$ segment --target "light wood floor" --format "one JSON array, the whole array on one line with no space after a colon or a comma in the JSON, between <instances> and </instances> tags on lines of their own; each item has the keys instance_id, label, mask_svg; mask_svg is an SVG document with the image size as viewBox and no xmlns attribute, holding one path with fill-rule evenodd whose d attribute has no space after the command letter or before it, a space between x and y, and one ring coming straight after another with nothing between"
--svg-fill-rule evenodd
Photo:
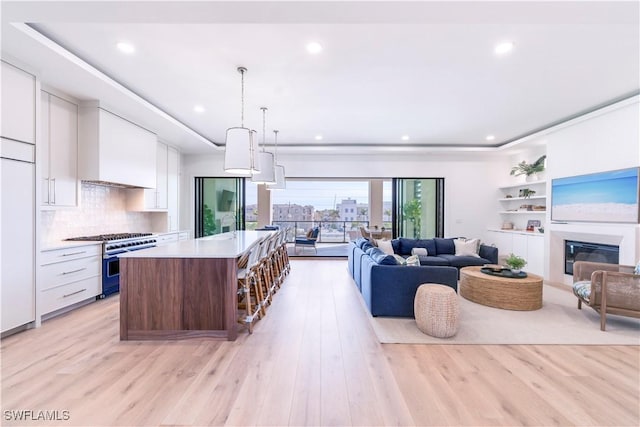
<instances>
[{"instance_id":1,"label":"light wood floor","mask_svg":"<svg viewBox=\"0 0 640 427\"><path fill-rule=\"evenodd\" d=\"M267 317L259 322L252 336L243 333L235 343L200 340L177 342L120 342L118 334L118 297L106 299L44 323L42 327L2 339L2 425L101 425L105 426L172 425L455 425L478 426L501 425L640 425L640 347L629 346L379 345L357 292L346 271L346 261L292 261L292 273L275 299ZM6 420L6 410L69 410L70 421L24 423Z\"/></svg>"}]
</instances>

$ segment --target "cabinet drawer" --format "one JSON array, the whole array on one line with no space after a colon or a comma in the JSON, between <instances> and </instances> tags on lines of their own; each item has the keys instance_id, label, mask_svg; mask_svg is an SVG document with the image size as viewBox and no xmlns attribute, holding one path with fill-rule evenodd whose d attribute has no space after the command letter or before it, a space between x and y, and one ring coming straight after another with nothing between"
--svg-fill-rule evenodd
<instances>
[{"instance_id":1,"label":"cabinet drawer","mask_svg":"<svg viewBox=\"0 0 640 427\"><path fill-rule=\"evenodd\" d=\"M98 275L97 277L87 278L78 281L54 288L42 291L41 298L42 313L46 314L65 307L72 304L94 297L101 292L101 279Z\"/></svg>"},{"instance_id":2,"label":"cabinet drawer","mask_svg":"<svg viewBox=\"0 0 640 427\"><path fill-rule=\"evenodd\" d=\"M101 276L101 269L102 259L98 256L86 257L88 258L73 259L68 261L49 264L41 267L42 285L43 290L70 283L89 277Z\"/></svg>"},{"instance_id":3,"label":"cabinet drawer","mask_svg":"<svg viewBox=\"0 0 640 427\"><path fill-rule=\"evenodd\" d=\"M93 245L72 247L63 249L58 249L41 252L41 264L44 265L52 263L74 260L75 259L84 258L102 254L102 244L95 244Z\"/></svg>"},{"instance_id":4,"label":"cabinet drawer","mask_svg":"<svg viewBox=\"0 0 640 427\"><path fill-rule=\"evenodd\" d=\"M160 245L167 244L178 241L178 233L171 233L169 234L163 234L158 236L157 239L157 244Z\"/></svg>"}]
</instances>

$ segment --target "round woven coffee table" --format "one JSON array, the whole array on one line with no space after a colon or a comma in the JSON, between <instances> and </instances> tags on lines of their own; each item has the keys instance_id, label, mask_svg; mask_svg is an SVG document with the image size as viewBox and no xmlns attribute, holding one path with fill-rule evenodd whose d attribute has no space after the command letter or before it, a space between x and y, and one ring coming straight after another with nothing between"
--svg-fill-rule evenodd
<instances>
[{"instance_id":1,"label":"round woven coffee table","mask_svg":"<svg viewBox=\"0 0 640 427\"><path fill-rule=\"evenodd\" d=\"M528 311L540 309L542 305L542 287L543 281L542 277L529 273L526 278L509 278L490 275L480 272L481 267L465 267L460 270L460 295L466 299L479 304L502 309Z\"/></svg>"}]
</instances>

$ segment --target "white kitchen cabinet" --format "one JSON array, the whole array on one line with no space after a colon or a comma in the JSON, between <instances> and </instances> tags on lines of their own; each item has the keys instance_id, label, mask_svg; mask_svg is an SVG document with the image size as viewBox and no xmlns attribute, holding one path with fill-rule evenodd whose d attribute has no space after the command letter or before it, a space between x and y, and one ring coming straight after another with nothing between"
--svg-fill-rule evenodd
<instances>
[{"instance_id":1,"label":"white kitchen cabinet","mask_svg":"<svg viewBox=\"0 0 640 427\"><path fill-rule=\"evenodd\" d=\"M167 171L168 163L168 148L166 144L158 142L157 144L156 157L156 184L153 189L143 189L143 199L142 203L143 209L129 209L132 210L167 210L167 197L168 183L167 179L168 175Z\"/></svg>"},{"instance_id":2,"label":"white kitchen cabinet","mask_svg":"<svg viewBox=\"0 0 640 427\"><path fill-rule=\"evenodd\" d=\"M0 169L1 247L0 267L1 307L1 331L5 332L35 321L35 165L35 149L34 145L1 138L0 143ZM3 110L12 107L9 105L3 105Z\"/></svg>"},{"instance_id":3,"label":"white kitchen cabinet","mask_svg":"<svg viewBox=\"0 0 640 427\"><path fill-rule=\"evenodd\" d=\"M41 204L47 206L78 206L78 109L77 105L45 91L41 91L41 138L38 144L40 152L39 162L42 182Z\"/></svg>"},{"instance_id":4,"label":"white kitchen cabinet","mask_svg":"<svg viewBox=\"0 0 640 427\"><path fill-rule=\"evenodd\" d=\"M177 232L173 232L169 233L163 233L158 235L156 239L157 245L160 246L176 242L179 240L179 233Z\"/></svg>"},{"instance_id":5,"label":"white kitchen cabinet","mask_svg":"<svg viewBox=\"0 0 640 427\"><path fill-rule=\"evenodd\" d=\"M178 227L178 196L179 152L174 148L159 142L157 150L156 168L157 172L157 182L155 188L151 189L129 189L127 192L127 210L132 211L154 211L167 212L167 222L166 229L169 231L176 231Z\"/></svg>"},{"instance_id":6,"label":"white kitchen cabinet","mask_svg":"<svg viewBox=\"0 0 640 427\"><path fill-rule=\"evenodd\" d=\"M168 183L167 194L167 200L168 216L167 220L168 224L168 231L177 231L179 226L179 173L180 155L178 150L172 147L168 147L168 156L167 179Z\"/></svg>"},{"instance_id":7,"label":"white kitchen cabinet","mask_svg":"<svg viewBox=\"0 0 640 427\"><path fill-rule=\"evenodd\" d=\"M538 275L543 276L544 272L544 234L535 232L500 230L487 230L487 237L483 243L496 246L498 249L500 264L511 253L522 257L528 262L524 270Z\"/></svg>"},{"instance_id":8,"label":"white kitchen cabinet","mask_svg":"<svg viewBox=\"0 0 640 427\"><path fill-rule=\"evenodd\" d=\"M35 144L36 126L36 88L34 76L2 60L1 67L1 119L0 136L10 139L26 142L31 144Z\"/></svg>"},{"instance_id":9,"label":"white kitchen cabinet","mask_svg":"<svg viewBox=\"0 0 640 427\"><path fill-rule=\"evenodd\" d=\"M156 161L157 139L155 134L125 119L102 108L94 106L81 106L79 116L79 133L80 137L79 152L79 178L83 180L114 183L132 187L151 188L156 188Z\"/></svg>"},{"instance_id":10,"label":"white kitchen cabinet","mask_svg":"<svg viewBox=\"0 0 640 427\"><path fill-rule=\"evenodd\" d=\"M86 300L94 300L102 291L101 279L102 257L101 245L95 243L87 245L41 251L41 259L40 276L42 277L41 286L40 312L45 315Z\"/></svg>"}]
</instances>

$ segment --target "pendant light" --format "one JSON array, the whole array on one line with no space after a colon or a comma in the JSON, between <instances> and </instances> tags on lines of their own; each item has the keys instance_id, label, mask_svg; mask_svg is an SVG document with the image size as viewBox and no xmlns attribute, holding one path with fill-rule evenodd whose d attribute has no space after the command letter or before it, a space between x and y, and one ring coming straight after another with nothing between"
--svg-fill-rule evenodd
<instances>
[{"instance_id":1,"label":"pendant light","mask_svg":"<svg viewBox=\"0 0 640 427\"><path fill-rule=\"evenodd\" d=\"M251 181L257 184L271 184L275 183L274 162L274 157L272 153L265 151L266 139L266 115L267 107L261 107L263 118L263 133L262 150L258 152L258 157L260 166L260 172L252 175Z\"/></svg>"},{"instance_id":2,"label":"pendant light","mask_svg":"<svg viewBox=\"0 0 640 427\"><path fill-rule=\"evenodd\" d=\"M247 69L243 67L238 67L237 70L241 75L241 126L228 128L226 133L225 148L224 171L231 174L248 176L252 174L260 171L256 156L256 151L257 143L254 139L254 133L249 129L244 127L244 75Z\"/></svg>"},{"instance_id":3,"label":"pendant light","mask_svg":"<svg viewBox=\"0 0 640 427\"><path fill-rule=\"evenodd\" d=\"M275 184L267 184L267 189L272 190L282 190L286 189L285 170L284 166L278 164L277 159L277 146L278 148L277 142L278 130L274 130L275 147L274 152L274 160L275 164L274 168L275 176Z\"/></svg>"}]
</instances>

